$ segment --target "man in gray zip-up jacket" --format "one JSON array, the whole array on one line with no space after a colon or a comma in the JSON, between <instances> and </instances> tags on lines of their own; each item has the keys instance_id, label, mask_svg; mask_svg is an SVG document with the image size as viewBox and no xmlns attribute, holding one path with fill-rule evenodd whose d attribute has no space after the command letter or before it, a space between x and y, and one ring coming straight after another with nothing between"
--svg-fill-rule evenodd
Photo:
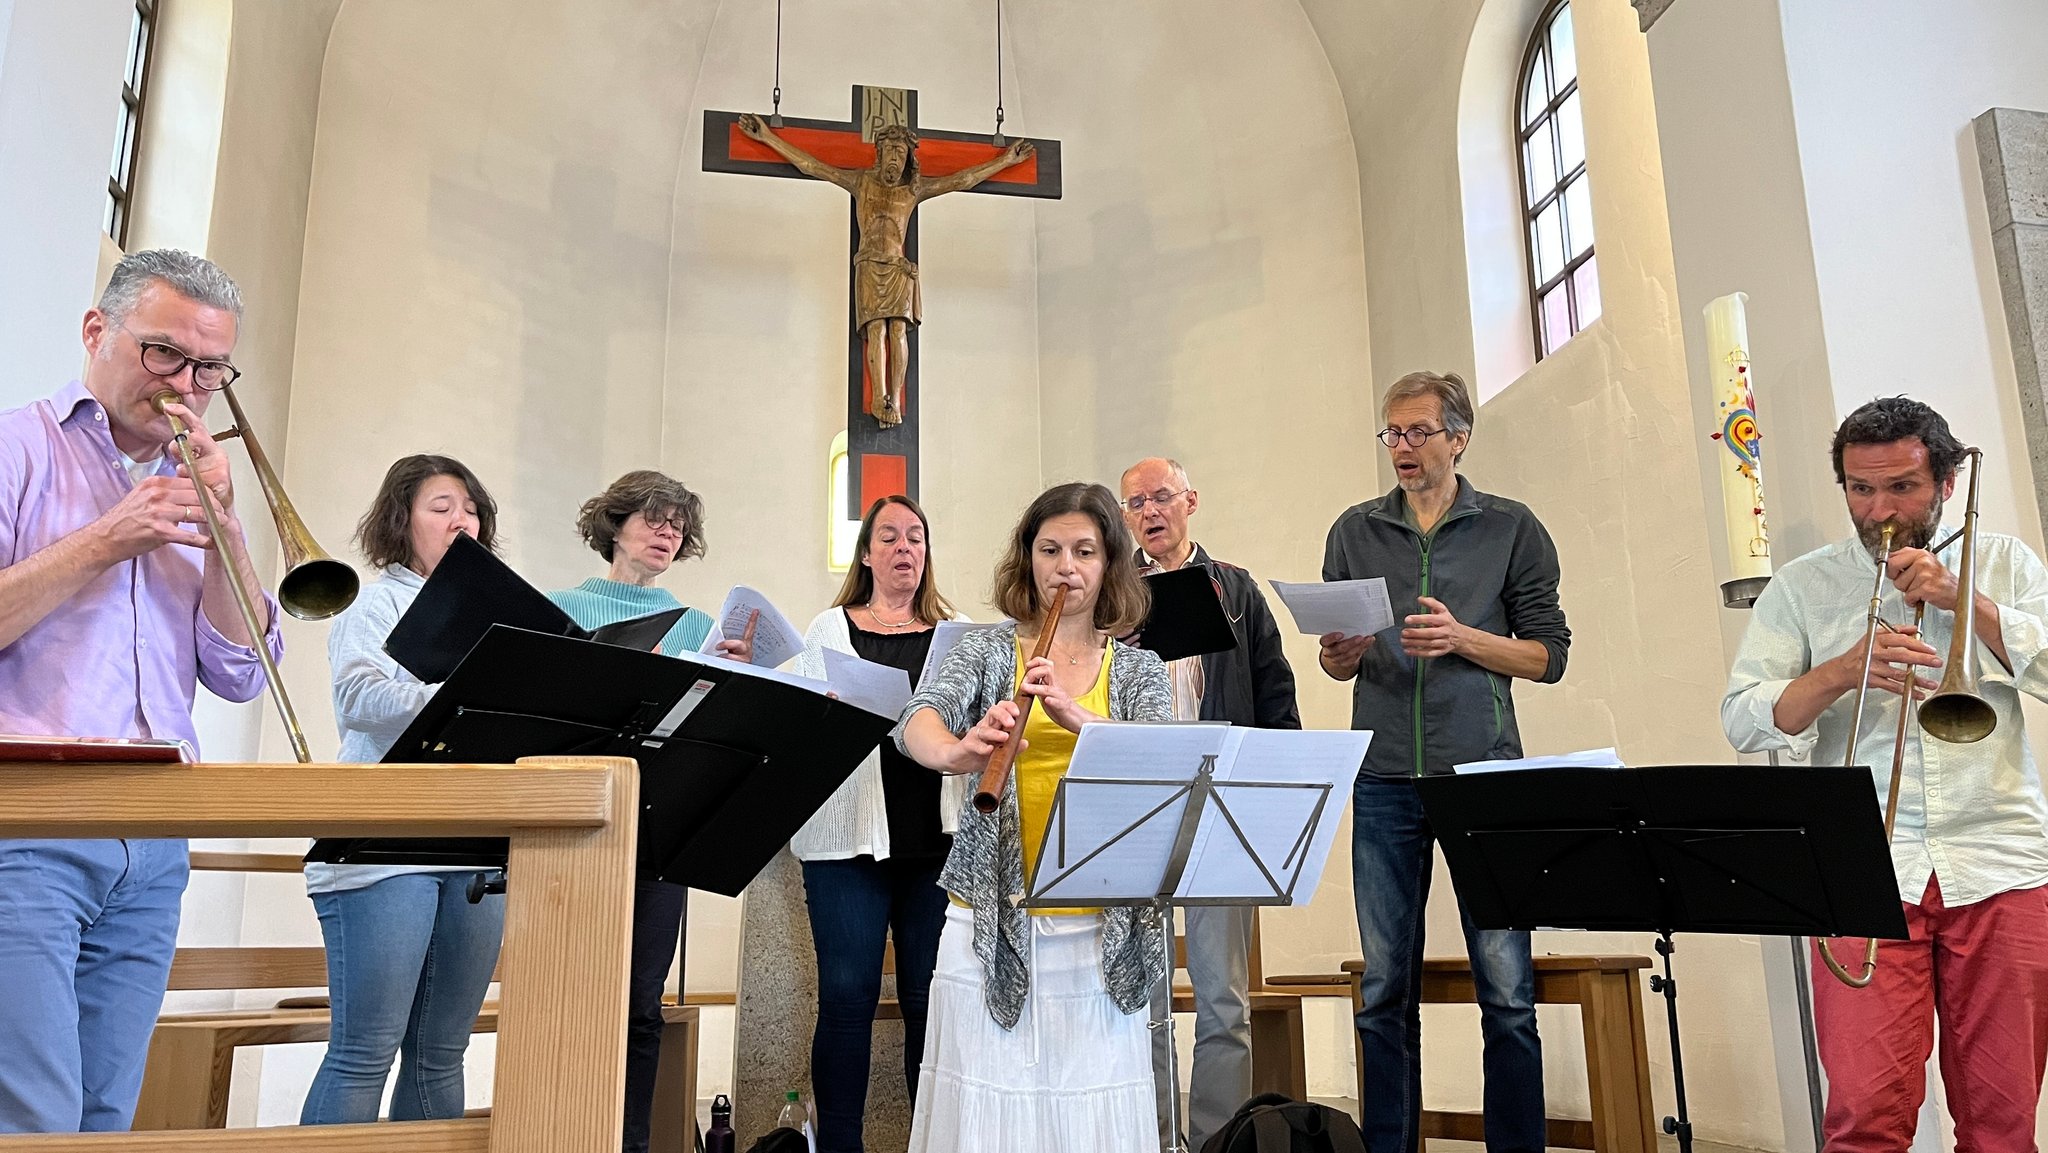
<instances>
[{"instance_id":1,"label":"man in gray zip-up jacket","mask_svg":"<svg viewBox=\"0 0 2048 1153\"><path fill-rule=\"evenodd\" d=\"M1399 625L1372 637L1323 636L1319 662L1330 677L1353 680L1353 726L1376 734L1354 793L1353 882L1364 954L1362 1001L1357 1017L1363 1070L1362 1130L1372 1153L1403 1153L1414 1148L1420 1110L1419 1007L1413 995L1432 865L1432 833L1412 783L1414 776L1448 773L1459 762L1522 756L1509 685L1516 676L1551 684L1564 674L1570 636L1558 599L1559 565L1549 534L1525 505L1476 490L1455 471L1472 431L1473 408L1463 380L1451 374L1414 373L1393 384L1382 404L1387 426L1382 432L1400 483L1394 491L1346 510L1329 533L1323 569L1325 581L1384 577ZM1485 1134L1489 1153L1538 1153L1545 1145L1541 1055L1535 1020L1533 964L1527 932L1479 931L1466 919L1464 927L1482 1014Z\"/></svg>"}]
</instances>

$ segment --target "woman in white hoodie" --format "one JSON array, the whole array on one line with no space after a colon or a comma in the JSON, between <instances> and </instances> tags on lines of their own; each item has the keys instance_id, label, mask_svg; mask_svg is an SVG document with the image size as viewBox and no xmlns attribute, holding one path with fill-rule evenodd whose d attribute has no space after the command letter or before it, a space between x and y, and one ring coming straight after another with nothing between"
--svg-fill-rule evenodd
<instances>
[{"instance_id":1,"label":"woman in white hoodie","mask_svg":"<svg viewBox=\"0 0 2048 1153\"><path fill-rule=\"evenodd\" d=\"M885 936L894 938L896 992L903 1016L905 1078L914 1101L924 1042L927 999L948 899L937 881L971 780L941 776L907 758L885 740L802 828L790 846L802 865L818 965L819 1002L811 1058L819 1153L860 1153L874 1013L879 999ZM855 562L832 606L811 622L797 672L823 679L825 648L905 670L915 688L938 622L957 618L929 572L928 521L914 500L901 495L877 499L862 519Z\"/></svg>"}]
</instances>

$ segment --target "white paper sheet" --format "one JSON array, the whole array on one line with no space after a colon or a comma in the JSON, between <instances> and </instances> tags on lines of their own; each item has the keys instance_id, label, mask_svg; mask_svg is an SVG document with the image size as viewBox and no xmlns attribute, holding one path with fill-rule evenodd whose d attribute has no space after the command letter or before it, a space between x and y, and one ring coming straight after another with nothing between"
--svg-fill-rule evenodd
<instances>
[{"instance_id":1,"label":"white paper sheet","mask_svg":"<svg viewBox=\"0 0 2048 1153\"><path fill-rule=\"evenodd\" d=\"M775 681L823 695L831 691L832 687L827 681L734 660L711 653L700 653L691 658L697 663L731 670L742 675L753 676Z\"/></svg>"},{"instance_id":2,"label":"white paper sheet","mask_svg":"<svg viewBox=\"0 0 2048 1153\"><path fill-rule=\"evenodd\" d=\"M1299 583L1271 581L1273 589L1292 614L1299 632L1312 636L1339 633L1349 636L1374 635L1395 624L1384 577L1359 580Z\"/></svg>"},{"instance_id":3,"label":"white paper sheet","mask_svg":"<svg viewBox=\"0 0 2048 1153\"><path fill-rule=\"evenodd\" d=\"M865 660L855 655L827 648L821 650L830 688L840 699L872 713L897 719L912 695L908 674L901 669Z\"/></svg>"},{"instance_id":4,"label":"white paper sheet","mask_svg":"<svg viewBox=\"0 0 2048 1153\"><path fill-rule=\"evenodd\" d=\"M940 669L947 654L969 633L999 627L995 624L983 624L966 621L949 621L939 621L934 627L932 639L925 662L921 669L917 685L922 686L930 682L935 673Z\"/></svg>"},{"instance_id":5,"label":"white paper sheet","mask_svg":"<svg viewBox=\"0 0 2048 1153\"><path fill-rule=\"evenodd\" d=\"M1371 732L1257 730L1210 724L1104 724L1083 727L1064 786L1065 793L1040 854L1035 895L1081 906L1144 895L1165 873L1187 804L1188 794L1176 791L1193 776L1205 754L1215 754L1214 794L1198 825L1187 868L1175 893L1177 898L1274 898L1275 890L1301 901L1312 895L1334 843L1339 822L1371 738ZM1090 858L1089 854L1127 828L1111 847ZM1159 784L1110 784L1109 780L1152 782ZM1262 872L1246 847L1267 866Z\"/></svg>"},{"instance_id":6,"label":"white paper sheet","mask_svg":"<svg viewBox=\"0 0 2048 1153\"><path fill-rule=\"evenodd\" d=\"M1349 809L1356 780L1372 737L1371 731L1233 728L1227 775L1219 774L1212 803L1203 811L1188 869L1175 895L1184 898L1217 898L1269 893L1274 884L1300 902L1312 897L1335 844L1341 814ZM1331 788L1266 788L1267 783L1324 786ZM1316 823L1306 838L1302 834L1312 820Z\"/></svg>"},{"instance_id":7,"label":"white paper sheet","mask_svg":"<svg viewBox=\"0 0 2048 1153\"><path fill-rule=\"evenodd\" d=\"M720 640L738 640L744 635L751 612L760 613L753 637L752 664L761 668L775 669L803 651L803 634L763 594L745 585L735 585L726 597L714 627L700 646L699 653L711 653Z\"/></svg>"},{"instance_id":8,"label":"white paper sheet","mask_svg":"<svg viewBox=\"0 0 2048 1153\"><path fill-rule=\"evenodd\" d=\"M1220 754L1232 730L1222 724L1100 724L1085 725L1078 737L1068 773L1063 782L1064 798L1053 815L1032 883L1047 886L1039 895L1058 898L1084 908L1104 900L1144 895L1132 887L1156 883L1163 877L1188 799L1181 784L1192 777L1205 754ZM1160 781L1157 786L1098 783L1102 779ZM1132 829L1084 864L1083 859L1128 827Z\"/></svg>"},{"instance_id":9,"label":"white paper sheet","mask_svg":"<svg viewBox=\"0 0 2048 1153\"><path fill-rule=\"evenodd\" d=\"M1614 747L1553 755L1462 763L1454 766L1454 773L1465 775L1492 772L1568 767L1625 768Z\"/></svg>"}]
</instances>

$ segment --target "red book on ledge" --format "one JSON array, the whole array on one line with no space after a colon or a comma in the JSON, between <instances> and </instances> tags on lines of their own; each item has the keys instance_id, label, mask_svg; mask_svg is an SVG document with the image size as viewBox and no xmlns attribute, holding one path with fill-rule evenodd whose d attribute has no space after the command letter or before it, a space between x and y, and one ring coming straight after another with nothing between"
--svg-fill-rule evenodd
<instances>
[{"instance_id":1,"label":"red book on ledge","mask_svg":"<svg viewBox=\"0 0 2048 1153\"><path fill-rule=\"evenodd\" d=\"M175 763L194 761L191 748L182 741L133 738L92 738L57 736L0 734L0 764L11 762L108 763Z\"/></svg>"}]
</instances>

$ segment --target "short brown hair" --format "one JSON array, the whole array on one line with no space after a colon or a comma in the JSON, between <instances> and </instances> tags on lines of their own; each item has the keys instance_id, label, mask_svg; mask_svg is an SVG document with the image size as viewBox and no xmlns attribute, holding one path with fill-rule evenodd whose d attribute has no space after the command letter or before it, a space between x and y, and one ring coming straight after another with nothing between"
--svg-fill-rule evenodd
<instances>
[{"instance_id":1,"label":"short brown hair","mask_svg":"<svg viewBox=\"0 0 2048 1153\"><path fill-rule=\"evenodd\" d=\"M1105 550L1103 583L1094 610L1094 627L1115 636L1123 636L1142 623L1150 611L1150 593L1135 564L1135 543L1124 523L1118 501L1107 488L1099 484L1075 482L1049 488L1030 504L1015 528L1006 551L995 570L992 601L1008 616L1022 623L1034 622L1042 611L1032 567L1033 544L1044 522L1062 514L1083 513L1095 521Z\"/></svg>"},{"instance_id":2,"label":"short brown hair","mask_svg":"<svg viewBox=\"0 0 2048 1153\"><path fill-rule=\"evenodd\" d=\"M370 508L358 523L353 538L370 564L378 569L409 565L413 559L409 530L412 505L423 483L437 476L449 476L463 484L477 508L478 530L476 540L490 551L496 552L497 504L470 469L452 457L419 453L401 458L388 469Z\"/></svg>"},{"instance_id":3,"label":"short brown hair","mask_svg":"<svg viewBox=\"0 0 2048 1153\"><path fill-rule=\"evenodd\" d=\"M702 499L679 481L656 470L634 470L615 480L606 490L582 504L575 527L584 541L608 563L613 560L616 537L622 524L636 513L645 513L650 521L677 519L683 520L682 538L674 559L678 561L705 555Z\"/></svg>"},{"instance_id":4,"label":"short brown hair","mask_svg":"<svg viewBox=\"0 0 2048 1153\"><path fill-rule=\"evenodd\" d=\"M1475 413L1467 383L1457 374L1419 371L1406 374L1389 387L1382 401L1381 410L1383 416L1388 408L1398 401L1416 399L1434 399L1438 401L1441 420L1450 434L1469 436L1475 423ZM1462 450L1454 458L1454 463L1462 458Z\"/></svg>"},{"instance_id":5,"label":"short brown hair","mask_svg":"<svg viewBox=\"0 0 2048 1153\"><path fill-rule=\"evenodd\" d=\"M915 618L931 626L954 617L954 607L937 589L933 571L928 518L919 505L909 497L899 494L878 498L868 509L861 523L854 551L855 560L831 606L837 607L868 602L874 594L874 574L869 566L859 563L870 547L875 522L884 508L892 504L907 508L916 516L925 533L926 542L925 565L913 602Z\"/></svg>"}]
</instances>

